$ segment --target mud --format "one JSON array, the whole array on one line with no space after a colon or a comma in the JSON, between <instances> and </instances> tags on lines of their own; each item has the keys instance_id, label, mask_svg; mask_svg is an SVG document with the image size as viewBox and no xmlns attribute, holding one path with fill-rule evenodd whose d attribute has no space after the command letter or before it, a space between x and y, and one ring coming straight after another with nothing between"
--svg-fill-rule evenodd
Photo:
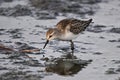
<instances>
[{"instance_id":1,"label":"mud","mask_svg":"<svg viewBox=\"0 0 120 80\"><path fill-rule=\"evenodd\" d=\"M55 79L63 80L99 80L120 80L120 44L119 46L120 41L120 37L119 33L120 33L119 27L120 23L119 24L120 19L119 15L120 11L119 7L120 1L118 0L102 0L104 1L98 0L56 0L57 1L51 0L50 1L42 0L0 0L0 57L0 80L57 80ZM87 29L82 33L80 35L77 39L73 40L74 41L75 49L74 54L71 54L70 43L66 41L59 41L55 40L51 41L46 47L46 49L42 49L45 43L45 33L48 29L54 27L61 19L69 18L88 19L92 17L93 21Z\"/></svg>"}]
</instances>

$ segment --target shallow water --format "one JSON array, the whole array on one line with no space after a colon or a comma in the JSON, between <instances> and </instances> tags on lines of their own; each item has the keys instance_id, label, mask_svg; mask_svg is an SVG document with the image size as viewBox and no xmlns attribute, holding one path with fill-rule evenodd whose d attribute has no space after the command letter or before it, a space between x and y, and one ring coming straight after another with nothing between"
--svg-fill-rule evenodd
<instances>
[{"instance_id":1,"label":"shallow water","mask_svg":"<svg viewBox=\"0 0 120 80\"><path fill-rule=\"evenodd\" d=\"M19 76L19 75L23 75L23 73L18 74L18 73L14 71L22 71L27 73L28 74L32 74L31 77L34 74L41 75L36 78L32 77L32 79L39 80L39 79L46 80L57 80L55 79L64 80L89 80L119 80L120 76L120 70L119 72L120 64L120 48L116 46L120 46L120 33L117 31L112 32L111 29L116 28L120 28L120 22L119 24L120 18L120 13L119 15L120 9L119 10L120 4L120 0L113 0L115 1L109 0L111 1L106 1L99 3L98 4L100 8L95 14L90 16L87 15L84 17L89 18L93 18L93 22L89 28L82 34L76 39L74 41L75 45L75 49L74 56L76 56L78 60L83 60L87 61L88 60L92 60L92 62L85 67L78 71L76 74L72 75L66 75L68 76L63 75L59 75L59 73L55 72L57 70L53 70L48 72L45 71L46 67L45 68L45 63L47 59L51 60L53 59L55 60L61 58L68 53L71 52L69 48L69 42L61 41L57 41L53 40L47 45L46 49L42 50L42 48L45 42L45 32L46 32L48 28L53 27L57 24L56 23L62 19L67 18L62 16L58 16L57 19L41 20L37 20L34 18L29 16L15 17L0 16L0 29L2 29L0 32L0 43L11 48L15 50L18 54L14 55L15 53L7 55L5 54L0 54L0 72L1 76L4 73L9 72L14 73ZM19 53L18 49L19 50L23 48L27 48L22 43L26 43L29 47L30 49L30 46L41 49L40 50L40 52L34 53L26 53L22 55L18 55ZM19 45L15 44L15 42L21 42L23 45ZM25 54L29 55L29 57L28 58ZM101 30L102 31L97 31L98 29ZM98 26L95 26L99 24L99 29ZM101 26L106 26L104 27L100 27ZM8 75L9 77L12 75ZM42 59L45 58L45 60Z\"/></svg>"}]
</instances>

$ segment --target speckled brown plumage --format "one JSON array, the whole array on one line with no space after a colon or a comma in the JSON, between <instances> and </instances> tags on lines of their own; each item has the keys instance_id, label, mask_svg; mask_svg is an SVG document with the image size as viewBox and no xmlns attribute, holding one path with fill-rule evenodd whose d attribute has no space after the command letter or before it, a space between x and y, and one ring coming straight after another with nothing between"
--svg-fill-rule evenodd
<instances>
[{"instance_id":1,"label":"speckled brown plumage","mask_svg":"<svg viewBox=\"0 0 120 80\"><path fill-rule=\"evenodd\" d=\"M70 29L69 30L69 31L75 34L78 34L86 29L87 26L91 23L92 19L90 19L87 21L86 21L75 19L71 18L73 19L64 19L57 23L59 24L56 25L58 29L62 32L65 32L66 28ZM69 27L70 28L68 28L68 27Z\"/></svg>"}]
</instances>

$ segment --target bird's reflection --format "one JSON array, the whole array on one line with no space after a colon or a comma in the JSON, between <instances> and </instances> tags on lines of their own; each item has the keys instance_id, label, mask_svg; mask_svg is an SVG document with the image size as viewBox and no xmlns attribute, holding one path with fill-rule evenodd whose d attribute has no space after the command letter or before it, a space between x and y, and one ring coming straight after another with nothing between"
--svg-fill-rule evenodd
<instances>
[{"instance_id":1,"label":"bird's reflection","mask_svg":"<svg viewBox=\"0 0 120 80\"><path fill-rule=\"evenodd\" d=\"M68 55L61 56L60 58L55 58L49 59L49 60L45 62L46 66L46 70L47 72L51 72L56 73L60 75L72 75L76 74L80 71L92 61L90 60L82 60L77 58L77 57L70 54L66 54ZM74 56L74 60L73 58Z\"/></svg>"}]
</instances>

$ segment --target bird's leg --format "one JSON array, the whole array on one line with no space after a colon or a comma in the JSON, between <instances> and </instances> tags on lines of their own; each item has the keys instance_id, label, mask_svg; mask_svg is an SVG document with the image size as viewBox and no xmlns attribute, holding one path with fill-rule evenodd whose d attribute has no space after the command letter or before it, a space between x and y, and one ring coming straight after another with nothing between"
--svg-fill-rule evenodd
<instances>
[{"instance_id":1,"label":"bird's leg","mask_svg":"<svg viewBox=\"0 0 120 80\"><path fill-rule=\"evenodd\" d=\"M73 59L74 48L74 44L72 40L70 40L72 53L72 57Z\"/></svg>"}]
</instances>

